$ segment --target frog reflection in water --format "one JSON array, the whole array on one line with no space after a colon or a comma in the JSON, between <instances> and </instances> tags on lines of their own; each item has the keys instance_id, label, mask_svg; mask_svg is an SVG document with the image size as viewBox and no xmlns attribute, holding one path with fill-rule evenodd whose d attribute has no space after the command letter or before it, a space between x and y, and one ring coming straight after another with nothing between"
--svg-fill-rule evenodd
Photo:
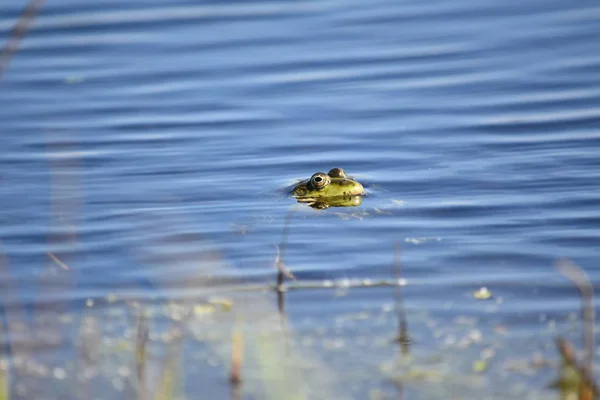
<instances>
[{"instance_id":1,"label":"frog reflection in water","mask_svg":"<svg viewBox=\"0 0 600 400\"><path fill-rule=\"evenodd\" d=\"M311 178L300 182L292 188L292 196L297 198L298 202L308 203L312 208L323 209L330 207L340 207L357 206L362 203L362 196L364 193L364 188L359 182L347 176L344 170L340 168L333 168L327 174L319 172L314 174Z\"/></svg>"}]
</instances>

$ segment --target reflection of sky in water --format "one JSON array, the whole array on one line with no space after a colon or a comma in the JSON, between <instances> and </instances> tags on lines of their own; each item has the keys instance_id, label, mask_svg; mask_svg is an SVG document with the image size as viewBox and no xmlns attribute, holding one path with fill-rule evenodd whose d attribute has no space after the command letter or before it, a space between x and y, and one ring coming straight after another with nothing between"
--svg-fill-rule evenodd
<instances>
[{"instance_id":1,"label":"reflection of sky in water","mask_svg":"<svg viewBox=\"0 0 600 400\"><path fill-rule=\"evenodd\" d=\"M274 280L273 262L288 210L297 210L291 220L285 262L301 282L391 279L394 243L401 242L406 305L421 350L447 343L449 333L436 334L432 323L456 329L456 316L476 317L485 347L497 338L496 327L506 326L505 340L515 352L553 343L547 321L556 321L556 331L563 331L578 308L576 292L551 266L556 257L570 257L597 280L599 153L597 23L600 8L593 2L459 3L331 2L308 3L200 4L149 2L124 8L122 2L108 1L82 6L59 1L48 2L3 79L0 92L3 151L0 155L0 237L10 283L4 302L25 305L29 316L42 315L47 308L80 309L86 299L116 294L118 298L200 298L233 278L258 283ZM335 290L291 291L288 307L292 325L308 335L320 325L334 343L372 335L385 336L394 329L393 313L380 311L393 300L391 288L351 289L343 296ZM364 184L369 193L359 208L318 210L298 207L282 188L331 167L341 167ZM0 28L8 33L23 3L12 0L0 7ZM368 322L352 324L337 332L335 317L368 312ZM471 293L486 285L500 302L475 302ZM331 363L344 366L353 355L369 353L353 349L332 355ZM46 253L56 254L70 269L55 265ZM372 351L372 366L382 361L382 349ZM531 345L532 337L542 337L542 344ZM459 343L465 332L452 334Z\"/></svg>"}]
</instances>

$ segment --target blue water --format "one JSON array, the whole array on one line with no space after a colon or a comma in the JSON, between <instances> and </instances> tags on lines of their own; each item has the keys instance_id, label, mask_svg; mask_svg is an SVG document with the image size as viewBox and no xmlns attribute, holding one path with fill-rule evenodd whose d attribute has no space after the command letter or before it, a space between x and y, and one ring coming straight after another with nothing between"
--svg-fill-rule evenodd
<instances>
[{"instance_id":1,"label":"blue water","mask_svg":"<svg viewBox=\"0 0 600 400\"><path fill-rule=\"evenodd\" d=\"M121 1L104 0L88 4L54 0L45 5L0 83L0 245L5 259L2 276L4 306L19 308L31 320L50 309L80 310L85 302L115 293L120 299L199 298L211 284L198 260L219 253L219 263L211 264L211 279L253 282L273 282L273 263L287 213L293 208L285 262L300 281L392 278L393 246L401 244L406 307L410 313L429 312L446 321L464 314L473 315L491 330L496 323L508 327L508 338L532 353L531 340L546 332L546 320L567 321L579 308L576 289L552 267L558 257L568 257L583 268L595 283L600 279L600 48L600 6L596 1L456 2L380 1L221 2L145 1L127 5ZM393 302L391 289L357 289L340 298L326 291L292 292L286 308L292 325L329 326L333 314L380 310ZM368 186L369 194L358 208L315 210L297 204L281 190L301 178L338 166ZM15 0L4 1L0 8L0 34L6 38L24 4ZM477 302L470 293L484 285L500 302ZM421 326L420 346L436 346L440 341ZM363 399L367 389L359 384L352 395ZM68 265L68 270L52 261L50 252ZM201 276L201 284L189 284L191 278ZM385 328L393 335L392 317ZM341 354L341 366L352 357ZM344 335L359 335L357 327Z\"/></svg>"}]
</instances>

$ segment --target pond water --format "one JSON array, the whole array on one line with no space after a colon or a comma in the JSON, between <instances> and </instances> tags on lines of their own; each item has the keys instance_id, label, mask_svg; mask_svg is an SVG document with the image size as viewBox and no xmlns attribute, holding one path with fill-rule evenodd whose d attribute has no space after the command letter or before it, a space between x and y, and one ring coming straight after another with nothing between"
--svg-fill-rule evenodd
<instances>
[{"instance_id":1,"label":"pond water","mask_svg":"<svg viewBox=\"0 0 600 400\"><path fill-rule=\"evenodd\" d=\"M450 390L459 398L509 398L508 386L519 399L558 396L544 387L557 375L553 368L513 372L510 362L540 356L557 361L553 340L560 332L579 342L578 291L552 267L558 257L567 257L583 268L595 283L600 279L600 4L596 1L393 1L203 2L146 0L129 4L108 0L87 4L56 0L47 2L0 83L0 241L2 256L3 339L8 363L22 346L59 381L73 372L67 361L80 329L75 321L53 339L44 335L61 315L101 314L135 301L156 304L177 300L199 301L209 295L232 296L230 285L273 284L276 276L273 261L290 211L285 262L299 283L327 286L393 280L394 248L400 243L404 302L414 341L412 353L439 374L460 371L464 378L408 383L405 398L437 398ZM285 309L303 355L310 352L344 384L331 386L339 398L393 397L398 389L385 368L396 347L386 342L396 330L393 287L290 290ZM360 207L314 210L289 198L283 189L297 181L338 166L365 184L369 192ZM200 379L186 381L188 399L201 387L213 386L213 398L221 398L228 388L212 363L195 363ZM0 7L0 31L6 39L25 2L5 0ZM32 398L32 383L24 372L13 377L15 397ZM489 372L470 377L472 362L493 353ZM475 300L473 292L486 286L494 296L486 301ZM44 398L67 398L64 392L50 390L45 382ZM264 306L275 308L275 300L267 295Z\"/></svg>"}]
</instances>

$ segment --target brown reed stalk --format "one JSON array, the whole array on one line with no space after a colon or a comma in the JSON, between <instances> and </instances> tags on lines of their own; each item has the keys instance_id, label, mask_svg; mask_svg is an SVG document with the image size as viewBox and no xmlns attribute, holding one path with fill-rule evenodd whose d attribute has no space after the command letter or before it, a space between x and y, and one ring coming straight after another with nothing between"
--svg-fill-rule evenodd
<instances>
[{"instance_id":1,"label":"brown reed stalk","mask_svg":"<svg viewBox=\"0 0 600 400\"><path fill-rule=\"evenodd\" d=\"M0 80L8 68L9 64L19 47L20 43L26 35L35 17L39 12L45 0L30 0L26 7L20 16L10 34L0 55Z\"/></svg>"}]
</instances>

